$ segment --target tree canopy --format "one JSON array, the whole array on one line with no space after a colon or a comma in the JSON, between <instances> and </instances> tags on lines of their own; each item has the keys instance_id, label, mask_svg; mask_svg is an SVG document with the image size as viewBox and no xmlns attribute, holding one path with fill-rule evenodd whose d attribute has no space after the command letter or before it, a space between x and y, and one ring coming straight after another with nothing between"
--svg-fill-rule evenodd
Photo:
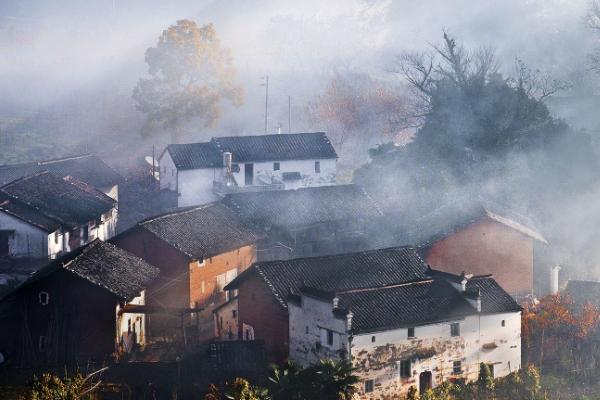
<instances>
[{"instance_id":1,"label":"tree canopy","mask_svg":"<svg viewBox=\"0 0 600 400\"><path fill-rule=\"evenodd\" d=\"M201 121L206 128L217 122L221 114L221 105L224 100L237 106L241 105L243 98L243 89L235 83L235 73L230 52L227 48L222 47L213 25L209 24L199 27L194 21L181 20L165 30L159 38L157 46L147 49L145 59L148 66L149 77L140 79L133 92L133 96L138 110L146 114L146 122L141 133L147 136L167 131L176 142L179 137L183 125L195 119Z\"/></svg>"}]
</instances>

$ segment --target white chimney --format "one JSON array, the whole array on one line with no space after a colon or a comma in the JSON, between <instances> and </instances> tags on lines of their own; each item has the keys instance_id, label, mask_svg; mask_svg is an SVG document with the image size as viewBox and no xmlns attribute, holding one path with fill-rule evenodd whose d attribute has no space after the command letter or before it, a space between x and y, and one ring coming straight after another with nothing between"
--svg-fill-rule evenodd
<instances>
[{"instance_id":1,"label":"white chimney","mask_svg":"<svg viewBox=\"0 0 600 400\"><path fill-rule=\"evenodd\" d=\"M476 303L477 312L480 313L481 313L482 307L482 302L480 292L478 288L477 292Z\"/></svg>"},{"instance_id":2,"label":"white chimney","mask_svg":"<svg viewBox=\"0 0 600 400\"><path fill-rule=\"evenodd\" d=\"M561 267L557 265L558 266L551 267L550 276L550 294L557 294L559 290L559 272L561 268Z\"/></svg>"},{"instance_id":3,"label":"white chimney","mask_svg":"<svg viewBox=\"0 0 600 400\"><path fill-rule=\"evenodd\" d=\"M335 296L333 299L333 307L334 309L338 308L339 304L339 299L340 301L339 297Z\"/></svg>"},{"instance_id":4,"label":"white chimney","mask_svg":"<svg viewBox=\"0 0 600 400\"><path fill-rule=\"evenodd\" d=\"M223 155L223 165L225 166L227 174L231 174L232 170L232 153L230 152L224 152Z\"/></svg>"},{"instance_id":5,"label":"white chimney","mask_svg":"<svg viewBox=\"0 0 600 400\"><path fill-rule=\"evenodd\" d=\"M347 331L351 331L352 327L353 314L350 310L347 315L347 324L346 329L347 327Z\"/></svg>"}]
</instances>

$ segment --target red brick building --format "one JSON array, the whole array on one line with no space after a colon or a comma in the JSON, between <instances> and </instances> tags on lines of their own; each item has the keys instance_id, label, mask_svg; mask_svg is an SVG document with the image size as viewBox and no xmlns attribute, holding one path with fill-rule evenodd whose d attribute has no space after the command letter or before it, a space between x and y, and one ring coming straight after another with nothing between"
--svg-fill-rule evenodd
<instances>
[{"instance_id":1,"label":"red brick building","mask_svg":"<svg viewBox=\"0 0 600 400\"><path fill-rule=\"evenodd\" d=\"M183 324L197 329L201 338L209 338L213 336L213 322L211 310L228 300L228 294L223 291L224 286L252 264L256 259L256 241L261 237L237 219L229 209L218 203L209 204L182 209L145 220L114 238L113 243L140 257L161 270L160 276L146 291L146 305L182 309L200 309L204 311L186 315ZM175 340L181 332L181 319L164 315L147 315L149 338L165 337Z\"/></svg>"},{"instance_id":2,"label":"red brick building","mask_svg":"<svg viewBox=\"0 0 600 400\"><path fill-rule=\"evenodd\" d=\"M451 203L417 220L411 242L420 244L425 261L433 268L456 274L463 272L476 275L493 274L494 278L506 291L519 300L534 293L534 256L536 243L547 244L546 240L531 225L525 218L497 206L479 204L467 206L460 203Z\"/></svg>"}]
</instances>

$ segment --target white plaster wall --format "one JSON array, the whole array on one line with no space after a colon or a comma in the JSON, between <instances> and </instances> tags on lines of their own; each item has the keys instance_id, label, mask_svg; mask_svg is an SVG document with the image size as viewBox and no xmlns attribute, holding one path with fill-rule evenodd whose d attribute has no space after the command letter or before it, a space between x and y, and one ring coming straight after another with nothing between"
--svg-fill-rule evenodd
<instances>
[{"instance_id":1,"label":"white plaster wall","mask_svg":"<svg viewBox=\"0 0 600 400\"><path fill-rule=\"evenodd\" d=\"M0 230L15 230L14 234L9 241L9 253L15 257L27 257L44 258L49 256L48 246L49 242L48 233L29 224L4 212L0 211Z\"/></svg>"},{"instance_id":2,"label":"white plaster wall","mask_svg":"<svg viewBox=\"0 0 600 400\"><path fill-rule=\"evenodd\" d=\"M288 301L290 359L304 367L325 358L341 359L347 350L346 320L335 318L333 312L333 304L309 297L303 295L301 307ZM333 345L327 344L327 330L333 331Z\"/></svg>"},{"instance_id":3,"label":"white plaster wall","mask_svg":"<svg viewBox=\"0 0 600 400\"><path fill-rule=\"evenodd\" d=\"M177 171L175 167L174 163L169 153L165 151L162 156L158 161L159 163L159 186L161 190L167 189L173 191L177 190Z\"/></svg>"},{"instance_id":4,"label":"white plaster wall","mask_svg":"<svg viewBox=\"0 0 600 400\"><path fill-rule=\"evenodd\" d=\"M363 384L360 388L362 399L373 399L388 396L404 395L410 386L419 387L419 373L428 371L432 371L432 383L434 387L451 378L465 378L469 380L477 380L480 363L494 364L494 377L501 377L521 368L521 321L520 312L499 314L470 316L463 320L415 327L415 339L407 339L407 328L377 333L355 336L352 345L352 361ZM409 358L413 359L411 367L413 375L409 378L400 378L398 361ZM460 336L452 337L450 332L450 322L459 322L460 326ZM368 380L374 380L374 392L364 394L364 382ZM462 375L453 374L453 362L459 360L462 365ZM435 355L421 358L415 357L415 350L426 353L430 351ZM488 350L482 349L485 344L498 346ZM504 319L505 326L501 327Z\"/></svg>"},{"instance_id":5,"label":"white plaster wall","mask_svg":"<svg viewBox=\"0 0 600 400\"><path fill-rule=\"evenodd\" d=\"M237 315L238 305L238 299L235 298L222 305L219 309L214 312L214 336L222 340L238 340L238 330L239 332ZM236 317L233 316L235 310L236 314ZM221 324L221 329L219 329L219 324Z\"/></svg>"},{"instance_id":6,"label":"white plaster wall","mask_svg":"<svg viewBox=\"0 0 600 400\"><path fill-rule=\"evenodd\" d=\"M118 201L118 185L116 185L109 187L99 188L99 190L103 192L103 193L117 201Z\"/></svg>"},{"instance_id":7,"label":"white plaster wall","mask_svg":"<svg viewBox=\"0 0 600 400\"><path fill-rule=\"evenodd\" d=\"M117 209L113 208L109 213L102 215L100 224L97 224L93 229L90 224L89 226L90 237L89 241L91 241L96 237L101 240L105 241L115 236L116 232L117 217L118 213Z\"/></svg>"},{"instance_id":8,"label":"white plaster wall","mask_svg":"<svg viewBox=\"0 0 600 400\"><path fill-rule=\"evenodd\" d=\"M213 182L215 178L215 171L211 168L207 169L186 170L178 172L178 191L179 189L178 206L180 207L205 204L220 199L213 191Z\"/></svg>"},{"instance_id":9,"label":"white plaster wall","mask_svg":"<svg viewBox=\"0 0 600 400\"><path fill-rule=\"evenodd\" d=\"M48 257L55 259L59 253L61 253L66 246L65 240L68 240L68 235L64 234L59 230L47 235L47 239Z\"/></svg>"},{"instance_id":10,"label":"white plaster wall","mask_svg":"<svg viewBox=\"0 0 600 400\"><path fill-rule=\"evenodd\" d=\"M117 306L117 327L116 338L118 343L123 333L128 332L128 320L131 320L132 331L135 327L136 335L136 342L140 345L145 345L146 341L145 328L145 314L129 313L119 315L120 306ZM128 304L139 305L145 305L145 291L141 291L140 295L131 300Z\"/></svg>"},{"instance_id":11,"label":"white plaster wall","mask_svg":"<svg viewBox=\"0 0 600 400\"><path fill-rule=\"evenodd\" d=\"M336 159L311 159L309 160L297 160L279 161L258 162L250 163L254 165L254 185L260 185L260 181L257 179L259 175L266 176L269 181L272 176L277 177L280 181L283 172L299 172L303 178L298 181L289 181L285 182L285 189L294 189L302 187L320 186L336 184ZM233 174L239 186L245 186L245 163L239 163L239 172ZM315 173L315 161L320 161L320 173ZM280 163L280 170L274 172L273 167L276 162ZM233 163L236 164L235 159L235 155L233 155Z\"/></svg>"}]
</instances>

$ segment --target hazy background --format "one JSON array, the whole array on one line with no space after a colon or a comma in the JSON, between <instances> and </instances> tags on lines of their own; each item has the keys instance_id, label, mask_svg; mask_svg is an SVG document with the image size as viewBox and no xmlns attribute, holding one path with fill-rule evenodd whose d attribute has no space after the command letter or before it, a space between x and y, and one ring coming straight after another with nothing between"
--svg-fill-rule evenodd
<instances>
[{"instance_id":1,"label":"hazy background","mask_svg":"<svg viewBox=\"0 0 600 400\"><path fill-rule=\"evenodd\" d=\"M179 19L190 18L201 24L213 22L223 44L231 49L239 81L246 91L245 104L239 109L227 109L218 126L211 130L189 127L187 140L202 140L213 134L261 133L264 128L264 93L260 77L270 75L270 98L269 121L270 131L274 132L279 122L287 132L287 98L292 95L292 123L294 131L325 129L303 117L306 104L320 93L335 73L353 72L364 73L395 83L402 78L389 73L398 54L406 50L421 50L440 39L443 28L472 48L482 44L495 46L505 71L510 71L516 57L561 79L569 79L587 74L586 64L597 38L586 26L585 17L590 5L587 0L511 0L476 2L468 0L440 1L337 0L319 1L218 1L176 0L167 2L155 0L1 0L0 6L0 118L8 119L35 116L45 127L50 145L76 145L102 153L105 148L130 149L130 141L138 141L142 117L134 108L130 93L138 78L145 73L144 50L155 44L161 31ZM559 101L560 110L575 125L595 129L594 117L589 121ZM588 78L584 86L562 96L595 94L595 86ZM143 142L142 148L168 141L166 136ZM98 142L99 137L111 139Z\"/></svg>"}]
</instances>

